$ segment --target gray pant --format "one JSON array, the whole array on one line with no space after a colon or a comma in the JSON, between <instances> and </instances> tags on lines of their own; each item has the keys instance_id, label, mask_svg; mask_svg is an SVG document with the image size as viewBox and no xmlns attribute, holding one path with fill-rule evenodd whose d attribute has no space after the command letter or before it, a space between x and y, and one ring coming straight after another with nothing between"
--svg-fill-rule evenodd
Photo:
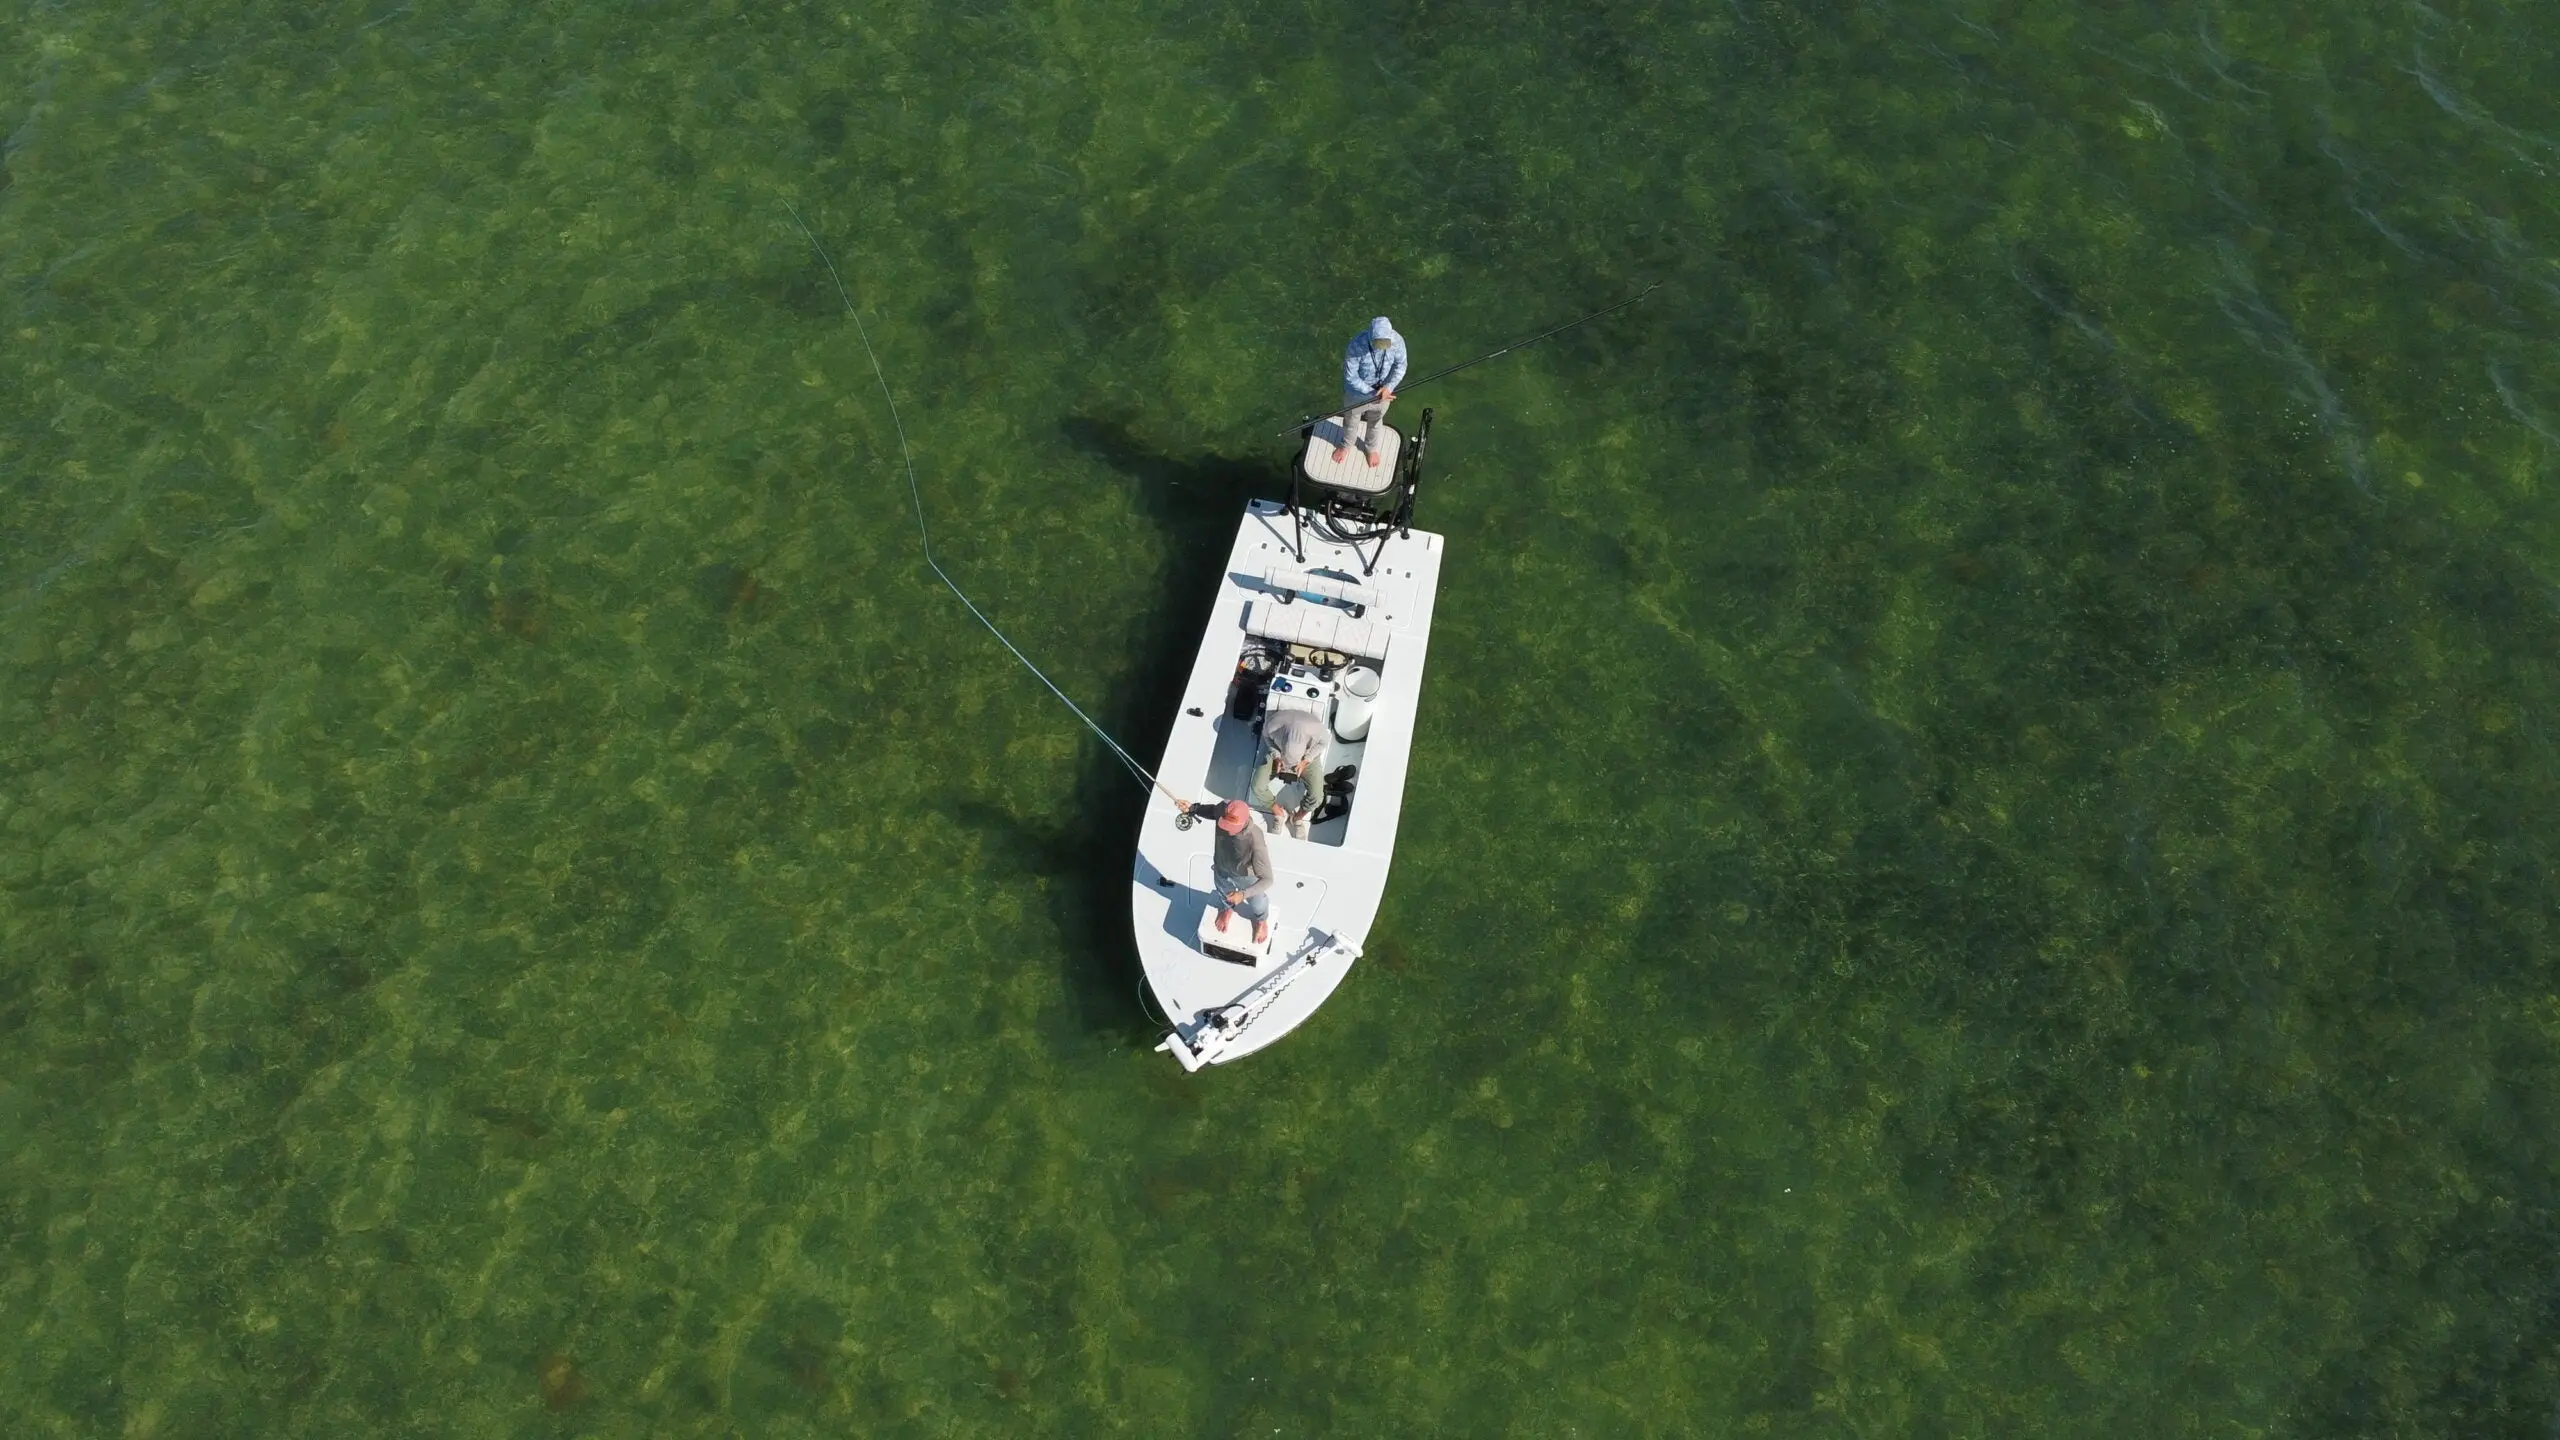
<instances>
[{"instance_id":1,"label":"gray pant","mask_svg":"<svg viewBox=\"0 0 2560 1440\"><path fill-rule=\"evenodd\" d=\"M1342 435L1341 445L1346 446L1356 443L1364 451L1374 448L1376 434L1391 401L1383 396L1365 397L1355 392L1345 392L1344 409L1339 416Z\"/></svg>"},{"instance_id":2,"label":"gray pant","mask_svg":"<svg viewBox=\"0 0 2560 1440\"><path fill-rule=\"evenodd\" d=\"M1269 917L1271 905L1269 893L1249 897L1240 904L1232 907L1226 906L1225 897L1229 888L1223 888L1211 897L1212 908L1232 909L1250 921L1261 922ZM1232 889L1239 890L1249 887L1252 881L1247 878L1216 877L1216 883L1226 887L1230 879L1236 879Z\"/></svg>"}]
</instances>

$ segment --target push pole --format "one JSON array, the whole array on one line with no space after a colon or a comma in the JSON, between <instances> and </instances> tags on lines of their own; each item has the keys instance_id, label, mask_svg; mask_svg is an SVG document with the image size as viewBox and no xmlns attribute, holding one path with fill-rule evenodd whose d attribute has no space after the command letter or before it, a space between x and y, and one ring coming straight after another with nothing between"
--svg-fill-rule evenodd
<instances>
[{"instance_id":1,"label":"push pole","mask_svg":"<svg viewBox=\"0 0 2560 1440\"><path fill-rule=\"evenodd\" d=\"M1465 361L1435 371L1407 383L1394 393L1400 398L1415 388L1532 345L1640 302L1662 286L1657 280L1641 291L1616 303ZM1303 422L1275 433L1274 438L1282 438L1302 427Z\"/></svg>"}]
</instances>

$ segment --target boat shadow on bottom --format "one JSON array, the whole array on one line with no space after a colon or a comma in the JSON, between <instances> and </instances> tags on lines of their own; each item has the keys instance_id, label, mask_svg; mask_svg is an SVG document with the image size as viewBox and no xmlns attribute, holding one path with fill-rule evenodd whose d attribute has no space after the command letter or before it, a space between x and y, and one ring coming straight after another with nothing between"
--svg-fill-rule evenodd
<instances>
[{"instance_id":1,"label":"boat shadow on bottom","mask_svg":"<svg viewBox=\"0 0 2560 1440\"><path fill-rule=\"evenodd\" d=\"M1150 798L1107 751L1089 743L1081 746L1066 790L1071 800L1060 820L1030 819L988 799L964 798L946 808L952 821L980 840L992 869L1047 880L1048 913L1062 940L1062 983L1075 1027L1082 1033L1150 1047L1164 1030L1144 999L1126 894L1129 862L1116 841L1136 829ZM1107 693L1075 697L1136 755L1159 754L1167 739L1239 510L1269 479L1270 466L1209 453L1184 459L1149 448L1118 420L1070 416L1059 423L1068 446L1133 482L1137 509L1165 536L1168 559L1156 584L1166 603L1146 607L1128 654L1126 676Z\"/></svg>"}]
</instances>

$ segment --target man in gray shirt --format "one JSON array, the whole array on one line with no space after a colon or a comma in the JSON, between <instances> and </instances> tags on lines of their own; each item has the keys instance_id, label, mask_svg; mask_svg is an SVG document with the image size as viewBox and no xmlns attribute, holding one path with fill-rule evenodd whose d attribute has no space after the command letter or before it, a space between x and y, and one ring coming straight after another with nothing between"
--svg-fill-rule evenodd
<instances>
[{"instance_id":1,"label":"man in gray shirt","mask_svg":"<svg viewBox=\"0 0 2560 1440\"><path fill-rule=\"evenodd\" d=\"M1312 711L1286 710L1268 714L1263 726L1260 762L1253 775L1248 795L1253 808L1270 811L1275 829L1285 821L1293 838L1306 839L1310 816L1324 803L1325 789L1323 769L1329 740L1326 720ZM1278 783L1295 778L1305 789L1304 805L1293 813L1281 807L1277 795Z\"/></svg>"},{"instance_id":2,"label":"man in gray shirt","mask_svg":"<svg viewBox=\"0 0 2560 1440\"><path fill-rule=\"evenodd\" d=\"M1253 942L1261 945L1269 940L1270 889L1276 877L1267 845L1250 809L1243 800L1193 803L1176 799L1177 808L1190 816L1215 819L1218 833L1213 852L1213 873L1220 908L1216 924L1219 931L1225 931L1233 914L1240 911L1254 923Z\"/></svg>"}]
</instances>

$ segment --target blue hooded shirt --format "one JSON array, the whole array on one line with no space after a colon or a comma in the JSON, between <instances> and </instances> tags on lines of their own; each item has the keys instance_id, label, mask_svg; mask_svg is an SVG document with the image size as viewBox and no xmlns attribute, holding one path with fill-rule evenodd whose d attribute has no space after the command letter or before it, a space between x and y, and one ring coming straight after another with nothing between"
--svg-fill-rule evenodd
<instances>
[{"instance_id":1,"label":"blue hooded shirt","mask_svg":"<svg viewBox=\"0 0 2560 1440\"><path fill-rule=\"evenodd\" d=\"M1370 400L1380 389L1390 389L1402 384L1408 369L1408 356L1404 340L1393 328L1388 317L1378 316L1347 345L1344 353L1343 382L1347 401ZM1379 338L1389 340L1389 346L1382 350L1373 348L1372 340Z\"/></svg>"}]
</instances>

